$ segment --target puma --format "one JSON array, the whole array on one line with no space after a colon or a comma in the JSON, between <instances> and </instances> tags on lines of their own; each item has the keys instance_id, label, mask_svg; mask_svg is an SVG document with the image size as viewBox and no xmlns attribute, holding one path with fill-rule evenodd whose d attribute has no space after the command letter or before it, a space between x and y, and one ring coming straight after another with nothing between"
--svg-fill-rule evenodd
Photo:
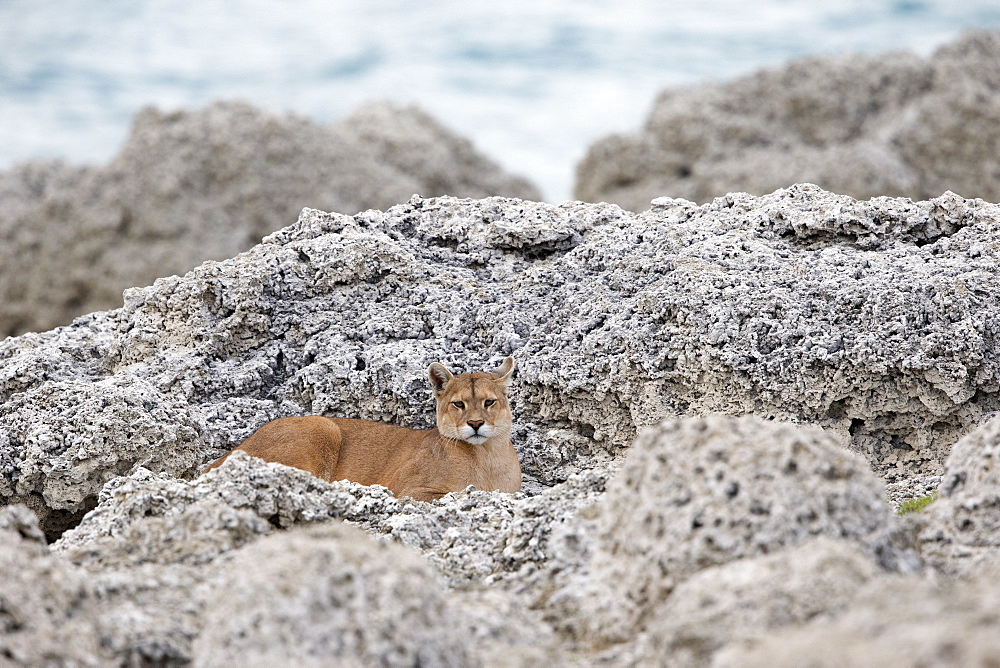
<instances>
[{"instance_id":1,"label":"puma","mask_svg":"<svg viewBox=\"0 0 1000 668\"><path fill-rule=\"evenodd\" d=\"M299 468L328 481L347 480L366 485L377 484L388 488L398 497L408 496L421 501L429 501L471 485L486 491L518 492L521 485L521 470L517 455L510 441L512 418L506 392L514 366L513 357L507 357L495 373L474 373L454 375L442 364L435 362L428 369L428 375L437 403L437 429L415 430L366 420L315 416L279 418L263 425L235 449L265 460ZM206 471L221 465L231 452L209 465Z\"/></svg>"}]
</instances>

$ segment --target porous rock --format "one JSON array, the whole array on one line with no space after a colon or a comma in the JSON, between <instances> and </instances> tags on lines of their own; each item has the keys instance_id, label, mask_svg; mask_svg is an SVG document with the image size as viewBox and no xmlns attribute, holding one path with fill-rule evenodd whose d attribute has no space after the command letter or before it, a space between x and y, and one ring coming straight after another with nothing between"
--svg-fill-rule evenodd
<instances>
[{"instance_id":1,"label":"porous rock","mask_svg":"<svg viewBox=\"0 0 1000 668\"><path fill-rule=\"evenodd\" d=\"M484 665L490 650L477 640L472 622L482 621L482 615L466 615L463 609L468 600L446 597L443 584L430 566L415 553L395 545L375 542L357 530L334 523L266 538L240 551L226 566L226 572L208 602L204 616L204 630L193 646L198 665L225 665L248 662L252 665L276 665L293 661L296 665L328 665L332 656L346 665ZM524 635L522 641L536 641L545 634L531 631L523 612L491 621L493 633L516 639L518 630ZM533 658L545 659L541 650Z\"/></svg>"},{"instance_id":2,"label":"porous rock","mask_svg":"<svg viewBox=\"0 0 1000 668\"><path fill-rule=\"evenodd\" d=\"M92 568L116 568L155 564L206 564L281 527L339 519L365 528L371 533L417 549L455 586L494 581L521 592L552 575L538 572L556 552L561 569L579 568L587 556L588 527L577 526L577 516L603 493L607 475L598 471L581 473L535 497L500 495L470 489L449 495L432 504L396 498L385 488L342 481L326 482L297 469L262 461L237 451L218 469L189 481L165 473L155 474L140 466L129 475L113 479L101 490L98 506L53 544L53 550L75 563Z\"/></svg>"},{"instance_id":3,"label":"porous rock","mask_svg":"<svg viewBox=\"0 0 1000 668\"><path fill-rule=\"evenodd\" d=\"M508 174L418 108L375 103L361 107L350 117L329 127L294 115L276 116L240 102L217 102L201 110L164 112L149 107L139 112L124 146L106 166L75 167L56 162L27 163L0 174L0 337L67 324L78 315L121 305L122 290L190 269L203 261L228 258L258 242L261 237L286 225L304 205L351 214L370 208L387 208L415 194L471 196L506 195L539 200L539 191L523 179Z\"/></svg>"},{"instance_id":4,"label":"porous rock","mask_svg":"<svg viewBox=\"0 0 1000 668\"><path fill-rule=\"evenodd\" d=\"M584 583L585 597L574 633L596 641L625 641L665 613L664 606L676 601L670 596L676 585L704 568L797 546L818 535L852 542L884 570L918 571L919 559L896 528L892 511L885 502L884 489L862 458L843 449L836 439L816 428L763 421L754 417L732 418L712 416L701 419L668 421L641 434L597 507L598 532L594 556Z\"/></svg>"},{"instance_id":5,"label":"porous rock","mask_svg":"<svg viewBox=\"0 0 1000 668\"><path fill-rule=\"evenodd\" d=\"M34 514L24 505L0 507L0 566L3 574L0 589L0 664L24 666L53 665L93 666L124 665L182 665L190 661L191 639L197 635L202 596L200 588L212 573L182 566L169 570L155 565L125 570L101 567L91 570L70 563L60 551L50 552Z\"/></svg>"},{"instance_id":6,"label":"porous rock","mask_svg":"<svg viewBox=\"0 0 1000 668\"><path fill-rule=\"evenodd\" d=\"M859 198L887 195L927 199L948 190L993 201L1000 201L1000 93L996 64L1000 58L1000 31L974 31L940 48L927 60L902 52L865 56L857 54L809 58L723 83L708 83L662 91L642 130L632 135L614 135L595 142L577 168L576 197L589 201L609 201L638 212L646 209L653 198L667 195L702 202L737 190L761 194L804 181Z\"/></svg>"},{"instance_id":7,"label":"porous rock","mask_svg":"<svg viewBox=\"0 0 1000 668\"><path fill-rule=\"evenodd\" d=\"M638 664L688 666L710 665L714 654L731 643L743 642L765 636L769 630L806 623L818 618L835 618L845 611L856 595L879 575L880 569L855 543L820 536L787 550L751 558L740 559L699 571L677 586L659 613L651 619L647 630L640 635L633 651Z\"/></svg>"},{"instance_id":8,"label":"porous rock","mask_svg":"<svg viewBox=\"0 0 1000 668\"><path fill-rule=\"evenodd\" d=\"M763 197L735 194L703 206L672 199L639 216L610 205L565 204L558 206L504 199L416 199L383 212L371 211L351 217L305 209L298 221L242 255L128 291L123 309L86 316L70 327L0 341L0 498L32 506L48 532L58 532L95 505L102 484L136 466L187 477L274 417L309 413L361 417L421 428L433 425L434 411L425 368L437 359L458 371L491 369L512 352L519 361L510 393L520 427L515 441L530 485L552 485L583 469L613 466L640 428L672 416L747 413L820 425L835 434L889 480L938 473L950 445L1000 405L1000 366L993 351L1000 320L997 262L1000 207L950 194L919 203L885 198L862 203L804 185Z\"/></svg>"},{"instance_id":9,"label":"porous rock","mask_svg":"<svg viewBox=\"0 0 1000 668\"><path fill-rule=\"evenodd\" d=\"M100 645L100 632L94 616L95 598L83 573L49 555L34 515L25 506L10 506L0 509L0 569L4 583L0 589L0 661L7 665L60 665L101 666L108 658Z\"/></svg>"},{"instance_id":10,"label":"porous rock","mask_svg":"<svg viewBox=\"0 0 1000 668\"><path fill-rule=\"evenodd\" d=\"M83 510L94 505L94 492L107 481L139 464L178 474L190 473L200 461L199 434L201 428L192 418L185 404L162 394L141 380L111 377L95 382L70 380L47 384L27 392L15 394L5 406L4 432L0 433L0 446L7 446L1 456L14 475L0 482L0 493L26 503L42 517L49 533L58 532L79 521Z\"/></svg>"},{"instance_id":11,"label":"porous rock","mask_svg":"<svg viewBox=\"0 0 1000 668\"><path fill-rule=\"evenodd\" d=\"M918 578L888 578L865 589L846 611L834 620L822 618L804 626L777 630L753 641L734 643L717 654L711 664L720 668L815 666L822 668L847 665L910 666L990 666L1000 661L1000 638L995 629L1000 613L1000 598L996 584L1000 572L993 568L968 581L949 581L936 583Z\"/></svg>"},{"instance_id":12,"label":"porous rock","mask_svg":"<svg viewBox=\"0 0 1000 668\"><path fill-rule=\"evenodd\" d=\"M140 468L105 485L97 508L53 545L53 554L87 570L93 591L100 591L101 607L95 612L109 629L102 642L118 656L204 665L227 663L239 657L266 665L268 657L296 657L307 663L322 661L316 652L337 650L363 664L396 665L415 652L424 661L445 651L447 665L493 665L499 656L509 665L531 665L549 661L555 646L551 632L514 598L478 588L488 580L513 579L545 560L550 526L571 522L574 504L554 499L547 507L552 513L516 512L519 499L469 490L430 504L395 498L384 488L347 482L328 483L295 469L236 454L210 473L189 481ZM420 549L427 559L408 549L380 546L359 531L343 532L340 520L366 528L370 534ZM353 581L344 596L373 591L377 596L352 608L319 584L334 588ZM245 647L246 625L259 625L263 613L271 635L261 636L259 646ZM318 525L320 540L274 529L305 524ZM446 596L447 583L461 586L464 591ZM333 605L328 613L316 614L316 605ZM255 545L270 535L266 550ZM200 641L206 625L213 630ZM344 558L343 548L357 559ZM411 624L406 633L392 633ZM568 494L576 501L587 495ZM218 625L216 615L229 621ZM350 644L363 635L361 645Z\"/></svg>"},{"instance_id":13,"label":"porous rock","mask_svg":"<svg viewBox=\"0 0 1000 668\"><path fill-rule=\"evenodd\" d=\"M916 518L920 523L920 548L928 562L947 575L966 575L980 570L987 564L1000 565L1000 416L996 416L954 444L946 463L937 498Z\"/></svg>"},{"instance_id":14,"label":"porous rock","mask_svg":"<svg viewBox=\"0 0 1000 668\"><path fill-rule=\"evenodd\" d=\"M102 648L128 661L196 662L207 602L221 606L218 577L235 577L224 566L304 541L336 555L340 538L300 534L294 525L347 522L424 554L421 572L434 574L448 620L464 605L469 623L457 630L483 641L488 655L533 664L550 662L552 642L564 660L567 638L586 657L581 630L594 626L598 643L622 641L620 657L651 651L637 639L668 605L683 606L685 583L710 568L733 568L719 578L739 577L738 560L758 561L827 537L878 572L913 564L882 490L867 466L892 480L938 474L950 445L998 408L997 318L1000 207L949 193L927 202L882 198L863 203L806 185L760 197L736 193L704 206L668 199L640 216L611 205L548 205L509 199L415 198L390 210L349 216L312 210L244 254L128 291L123 309L84 316L67 327L0 341L0 498L30 505L51 537L93 511L41 558L85 573L97 598ZM510 391L526 485L519 496L465 489L432 504L396 499L381 488L320 481L293 469L237 455L206 476L196 472L272 417L313 413L370 418L422 429L434 423L433 401L425 374L430 361L440 360L456 372L492 369L509 353L518 360ZM705 655L722 642L761 630L755 625L704 639ZM795 588L789 608L813 614L807 593ZM665 418L681 418L648 434L632 447L636 432ZM408 612L371 609L375 625ZM867 576L863 567L844 578L845 591ZM758 418L699 417L710 413L756 414ZM299 638L329 642L318 627ZM686 488L691 492L687 505L672 496ZM492 662L466 646L470 661ZM566 633L552 641L547 624ZM683 436L672 446L665 429Z\"/></svg>"}]
</instances>

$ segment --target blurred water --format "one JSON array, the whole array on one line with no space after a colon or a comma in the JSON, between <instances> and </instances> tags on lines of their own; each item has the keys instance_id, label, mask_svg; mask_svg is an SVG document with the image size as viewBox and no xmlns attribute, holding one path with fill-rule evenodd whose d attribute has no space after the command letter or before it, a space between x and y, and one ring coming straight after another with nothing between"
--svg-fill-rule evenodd
<instances>
[{"instance_id":1,"label":"blurred water","mask_svg":"<svg viewBox=\"0 0 1000 668\"><path fill-rule=\"evenodd\" d=\"M199 0L61 0L55 4L28 0L0 0L0 169L18 160L53 156L77 162L102 162L117 150L137 109L150 102L165 108L201 106L216 98L243 98L272 111L293 111L324 121L340 118L364 101L377 98L418 104L507 168L533 179L553 202L570 197L574 166L591 141L610 132L634 130L641 124L657 92L665 86L728 77L805 55L904 48L926 55L967 28L1000 26L1000 0L705 0L681 2L568 0L510 0L502 5L481 0L406 2L399 0Z\"/></svg>"}]
</instances>

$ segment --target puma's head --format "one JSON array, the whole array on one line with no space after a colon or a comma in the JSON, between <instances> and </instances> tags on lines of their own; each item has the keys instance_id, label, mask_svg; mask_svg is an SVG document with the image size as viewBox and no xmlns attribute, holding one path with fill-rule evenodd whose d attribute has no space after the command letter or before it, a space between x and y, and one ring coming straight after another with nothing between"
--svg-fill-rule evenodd
<instances>
[{"instance_id":1,"label":"puma's head","mask_svg":"<svg viewBox=\"0 0 1000 668\"><path fill-rule=\"evenodd\" d=\"M437 402L437 428L444 437L464 441L476 446L492 439L509 440L512 424L512 416L505 392L514 367L514 359L508 356L495 373L475 373L454 375L443 365L437 362L430 365L428 374Z\"/></svg>"}]
</instances>

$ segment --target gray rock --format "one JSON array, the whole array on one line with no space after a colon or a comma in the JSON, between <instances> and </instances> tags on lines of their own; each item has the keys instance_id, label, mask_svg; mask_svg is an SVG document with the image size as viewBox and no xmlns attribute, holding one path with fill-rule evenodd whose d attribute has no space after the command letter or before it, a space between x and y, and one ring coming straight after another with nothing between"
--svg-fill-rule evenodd
<instances>
[{"instance_id":1,"label":"gray rock","mask_svg":"<svg viewBox=\"0 0 1000 668\"><path fill-rule=\"evenodd\" d=\"M920 512L920 547L928 562L946 575L964 575L980 570L985 563L1000 566L1000 415L990 420L955 444L947 460L939 491L940 497Z\"/></svg>"},{"instance_id":2,"label":"gray rock","mask_svg":"<svg viewBox=\"0 0 1000 668\"><path fill-rule=\"evenodd\" d=\"M810 58L726 82L664 90L656 101L644 128L635 134L610 136L595 143L577 167L576 197L589 201L609 201L638 212L648 208L651 199L662 196L681 197L700 202L738 190L761 194L804 181L859 198L887 195L926 199L951 189L969 197L1000 201L1000 132L1000 88L997 84L996 62L1000 59L1000 32L976 31L937 50L927 61L907 53Z\"/></svg>"},{"instance_id":3,"label":"gray rock","mask_svg":"<svg viewBox=\"0 0 1000 668\"><path fill-rule=\"evenodd\" d=\"M348 216L311 210L243 254L127 291L123 308L81 317L70 326L0 341L0 503L25 503L40 519L36 527L22 508L0 515L0 537L17 543L16 568L49 568L59 581L83 583L79 599L56 596L53 608L24 607L37 630L77 617L98 644L66 658L79 663L213 663L258 618L287 637L289 655L348 641L320 627L322 616L310 618L310 576L335 598L371 573L372 596L343 611L341 630L368 623L353 646L361 661L441 651L440 657L490 665L643 661L692 637L691 660L713 660L736 644L810 619L850 613L849 595L873 573L914 568L907 531L923 532L930 516L897 520L872 469L893 482L940 475L949 447L998 409L1000 385L995 336L1000 329L1000 207L950 194L925 202L885 198L864 202L801 185L763 197L735 194L703 206L666 198L639 216L610 205L548 205L509 199L415 198L391 209ZM427 428L435 416L424 370L435 359L458 371L488 368L510 353L519 361L510 391L526 484L515 496L468 489L431 504L395 498L382 488L320 481L294 469L237 455L206 476L197 471L271 418L295 414L347 415ZM992 479L972 466L991 441L988 429L943 473L968 471L954 498L984 498ZM307 554L317 552L282 592L250 601L254 573L272 591L292 554ZM435 637L448 621L455 634L434 650L403 634L396 645L379 632L402 621ZM707 597L716 602L702 611L720 627L702 636L675 620ZM343 552L350 560L335 583L319 566ZM803 583L811 577L833 592L825 609ZM24 590L24 600L44 600L49 581L42 576ZM282 652L254 636L248 653ZM413 578L403 583L389 573L395 560ZM742 626L738 610L760 602ZM210 618L232 620L205 635ZM637 432L672 418L634 444ZM843 569L817 573L834 556ZM246 604L229 606L227 586ZM339 523L355 524L366 531L343 533ZM41 531L59 538L47 552ZM31 633L16 646L32 648Z\"/></svg>"},{"instance_id":4,"label":"gray rock","mask_svg":"<svg viewBox=\"0 0 1000 668\"><path fill-rule=\"evenodd\" d=\"M516 442L530 489L553 485L584 469L613 467L640 428L676 415L743 414L818 424L838 436L889 480L939 473L950 445L1000 405L1000 364L992 352L1000 325L996 264L1000 207L948 194L929 202L883 199L863 203L804 185L760 198L737 194L701 207L681 201L661 201L654 210L638 216L609 205L550 205L511 200L416 199L385 212L369 211L354 217L305 210L298 221L242 255L127 292L123 309L83 317L71 327L0 341L0 499L29 504L53 536L95 506L102 484L136 466L188 477L271 418L314 412L389 421L417 428L432 426L434 408L424 369L435 359L459 370L486 368L514 352L519 366L510 394L520 426Z\"/></svg>"},{"instance_id":5,"label":"gray rock","mask_svg":"<svg viewBox=\"0 0 1000 668\"><path fill-rule=\"evenodd\" d=\"M866 589L844 614L835 620L819 619L803 627L779 630L749 643L736 643L718 653L712 664L721 668L812 666L822 667L872 665L892 667L921 666L988 666L1000 661L1000 636L996 631L996 621L1000 611L1000 598L996 585L1000 572L993 569L970 581L935 584L918 578L890 578Z\"/></svg>"},{"instance_id":6,"label":"gray rock","mask_svg":"<svg viewBox=\"0 0 1000 668\"><path fill-rule=\"evenodd\" d=\"M318 662L317 647L358 653L357 662L397 664L412 651L426 659L443 650L446 664L529 665L551 661L555 645L551 631L512 597L478 588L488 580L512 579L544 560L550 526L572 521L572 503L549 503L550 514L527 511L516 525L512 520L517 499L473 490L449 496L432 504L395 499L386 489L345 482L328 483L294 469L237 454L215 471L190 481L141 469L110 482L100 494L100 505L52 546L54 555L87 570L91 591L98 592L102 605L89 613L102 621L102 643L114 656L203 665L230 663L241 655L253 665L264 665L271 654ZM372 592L378 596L348 611L330 591L308 588L325 581L335 589L346 582L355 584L344 595ZM331 517L362 526L377 538L418 547L427 558L401 547L381 546L360 532L344 532ZM247 625L261 624L260 615L268 616L271 636L259 634L259 647L246 646ZM274 531L298 524L321 524L317 533ZM462 592L446 595L446 582L461 586ZM333 605L328 614L316 614L315 605ZM531 526L532 545L520 545L525 540ZM268 547L255 547L264 536ZM345 559L340 549L358 558ZM349 644L364 635L361 645ZM276 561L269 554L286 555ZM308 617L315 626L301 624Z\"/></svg>"},{"instance_id":7,"label":"gray rock","mask_svg":"<svg viewBox=\"0 0 1000 668\"><path fill-rule=\"evenodd\" d=\"M111 377L95 382L72 380L49 383L35 391L15 394L5 406L4 432L0 437L0 444L14 446L1 454L15 474L0 480L0 495L15 498L28 505L46 520L45 527L49 533L60 531L78 522L83 510L95 504L94 494L105 482L139 464L178 474L191 473L200 461L200 427L192 418L187 405L161 393L142 380ZM10 462L12 456L20 460L16 465Z\"/></svg>"},{"instance_id":8,"label":"gray rock","mask_svg":"<svg viewBox=\"0 0 1000 668\"><path fill-rule=\"evenodd\" d=\"M835 618L845 611L854 597L875 579L880 570L857 545L847 541L819 537L787 550L752 558L740 559L699 571L678 586L638 640L638 650L633 650L639 663L651 665L690 666L709 665L716 652L730 644L760 638L773 629L806 623L819 618Z\"/></svg>"},{"instance_id":9,"label":"gray rock","mask_svg":"<svg viewBox=\"0 0 1000 668\"><path fill-rule=\"evenodd\" d=\"M23 506L11 506L0 510L0 570L3 574L3 584L0 593L0 660L6 665L65 665L104 666L109 658L100 644L100 628L94 617L96 601L83 573L49 555L34 515Z\"/></svg>"},{"instance_id":10,"label":"gray rock","mask_svg":"<svg viewBox=\"0 0 1000 668\"><path fill-rule=\"evenodd\" d=\"M183 665L191 660L190 642L198 633L206 579L212 572L180 565L170 569L148 564L129 569L109 567L107 562L94 565L92 570L69 563L61 551L50 552L34 514L25 506L15 505L0 508L0 565L4 574L0 595L0 664L29 666L46 665L98 666L119 665ZM174 535L173 542L188 540L188 535Z\"/></svg>"},{"instance_id":11,"label":"gray rock","mask_svg":"<svg viewBox=\"0 0 1000 668\"><path fill-rule=\"evenodd\" d=\"M4 543L10 544L17 543L22 549L29 550L34 546L37 555L46 554L48 550L45 536L38 524L37 516L30 509L23 505L16 504L0 508L0 533L4 538Z\"/></svg>"},{"instance_id":12,"label":"gray rock","mask_svg":"<svg viewBox=\"0 0 1000 668\"><path fill-rule=\"evenodd\" d=\"M459 601L447 598L441 582L428 564L411 551L390 544L374 542L356 530L336 523L266 538L240 551L230 563L205 608L203 630L193 646L197 665L329 665L332 658L344 665L437 665L446 666L483 665L476 638ZM520 618L494 619L491 625L512 637Z\"/></svg>"},{"instance_id":13,"label":"gray rock","mask_svg":"<svg viewBox=\"0 0 1000 668\"><path fill-rule=\"evenodd\" d=\"M817 536L851 541L883 569L913 572L919 569L919 559L898 531L892 511L885 502L884 489L861 458L843 449L832 436L811 427L766 422L753 417L733 418L715 417L666 422L641 434L598 506L598 533L595 553L583 586L585 598L575 634L594 642L623 642L665 615L664 607L676 602L670 594L680 582L706 568L795 546Z\"/></svg>"},{"instance_id":14,"label":"gray rock","mask_svg":"<svg viewBox=\"0 0 1000 668\"><path fill-rule=\"evenodd\" d=\"M133 567L149 564L202 565L271 533L273 528L338 519L362 526L370 532L419 550L455 586L493 582L519 592L550 582L550 572L540 573L554 553L562 570L577 569L590 556L585 543L590 537L589 525L579 527L577 516L603 493L607 474L585 471L535 497L494 494L471 489L450 495L432 504L396 498L384 488L341 481L329 483L296 469L255 459L238 451L218 469L189 481L141 468L109 482L100 493L98 506L53 544L52 550L75 563L94 569Z\"/></svg>"},{"instance_id":15,"label":"gray rock","mask_svg":"<svg viewBox=\"0 0 1000 668\"><path fill-rule=\"evenodd\" d=\"M368 208L387 208L415 194L472 196L509 195L539 200L540 192L523 179L509 175L419 109L380 103L366 105L341 122L328 127L294 115L275 116L242 103L219 102L197 111L162 112L148 107L136 116L131 134L118 154L106 166L82 168L51 162L23 164L0 174L0 336L67 324L77 315L121 305L122 290L171 274L186 271L203 261L228 258L258 242L261 237L285 225L305 205L352 214Z\"/></svg>"}]
</instances>

